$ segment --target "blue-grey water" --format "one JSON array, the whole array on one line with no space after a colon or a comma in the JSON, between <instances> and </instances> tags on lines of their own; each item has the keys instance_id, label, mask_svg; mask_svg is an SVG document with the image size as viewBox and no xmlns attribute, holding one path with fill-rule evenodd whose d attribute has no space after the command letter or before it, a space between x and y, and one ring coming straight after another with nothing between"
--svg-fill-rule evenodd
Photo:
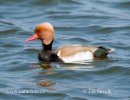
<instances>
[{"instance_id":1,"label":"blue-grey water","mask_svg":"<svg viewBox=\"0 0 130 100\"><path fill-rule=\"evenodd\" d=\"M130 0L0 0L0 100L4 100L9 99L13 100L17 99L38 100L130 100ZM36 40L25 44L24 40L28 37L33 34L34 27L40 22L51 22L55 29L55 40L52 48L56 48L65 44L83 44L102 45L108 47L115 48L115 51L109 55L109 59L101 60L97 60L81 64L73 64L53 63L49 66L39 63L37 57L38 52L41 47L40 41Z\"/></svg>"}]
</instances>

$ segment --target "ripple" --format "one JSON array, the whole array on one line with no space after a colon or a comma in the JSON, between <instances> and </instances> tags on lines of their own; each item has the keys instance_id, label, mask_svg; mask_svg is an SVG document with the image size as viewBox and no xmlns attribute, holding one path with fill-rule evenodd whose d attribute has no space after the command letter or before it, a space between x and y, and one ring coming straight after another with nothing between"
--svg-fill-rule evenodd
<instances>
[{"instance_id":1,"label":"ripple","mask_svg":"<svg viewBox=\"0 0 130 100\"><path fill-rule=\"evenodd\" d=\"M59 3L64 4L73 4L71 5L77 4L81 4L83 3L73 0L66 0L68 1L64 0L60 1L61 0L44 0L44 2L41 0L33 0L33 4L37 5L41 5L44 6L42 5L47 6L51 5L51 6L55 4L55 5Z\"/></svg>"},{"instance_id":2,"label":"ripple","mask_svg":"<svg viewBox=\"0 0 130 100\"><path fill-rule=\"evenodd\" d=\"M46 6L52 5L51 6L56 3L58 2L54 0L43 0L45 1L39 0L33 0L32 4L39 6L41 5L42 7L43 5Z\"/></svg>"},{"instance_id":3,"label":"ripple","mask_svg":"<svg viewBox=\"0 0 130 100\"><path fill-rule=\"evenodd\" d=\"M21 47L19 45L11 44L6 44L2 45L2 47L8 48L12 48Z\"/></svg>"},{"instance_id":4,"label":"ripple","mask_svg":"<svg viewBox=\"0 0 130 100\"><path fill-rule=\"evenodd\" d=\"M31 53L36 53L40 51L38 49L30 48L29 48L24 50Z\"/></svg>"},{"instance_id":5,"label":"ripple","mask_svg":"<svg viewBox=\"0 0 130 100\"><path fill-rule=\"evenodd\" d=\"M6 20L0 20L1 25L2 24L9 25L15 25L13 23L5 21Z\"/></svg>"},{"instance_id":6,"label":"ripple","mask_svg":"<svg viewBox=\"0 0 130 100\"><path fill-rule=\"evenodd\" d=\"M19 96L15 94L13 94L1 93L0 95L2 99L6 99L10 98L17 99L21 97L22 96ZM24 99L23 97L22 99Z\"/></svg>"},{"instance_id":7,"label":"ripple","mask_svg":"<svg viewBox=\"0 0 130 100\"><path fill-rule=\"evenodd\" d=\"M129 9L130 7L130 2L129 1L125 1L120 3L115 4L116 6L117 7L121 9Z\"/></svg>"},{"instance_id":8,"label":"ripple","mask_svg":"<svg viewBox=\"0 0 130 100\"><path fill-rule=\"evenodd\" d=\"M123 30L127 31L125 30L130 30L130 27L128 26L122 26L120 27L101 27L95 32L102 33L112 33L116 32L117 33L119 31L123 31Z\"/></svg>"},{"instance_id":9,"label":"ripple","mask_svg":"<svg viewBox=\"0 0 130 100\"><path fill-rule=\"evenodd\" d=\"M85 43L89 41L87 40L86 39L82 37L82 38L75 37L71 37L71 38L66 39L70 41L71 41L71 43L76 43L74 44L78 43L79 40L81 43ZM72 42L72 41L73 41L74 42Z\"/></svg>"},{"instance_id":10,"label":"ripple","mask_svg":"<svg viewBox=\"0 0 130 100\"><path fill-rule=\"evenodd\" d=\"M15 62L17 61L9 63L12 64L14 67L6 69L10 72L18 72L18 71L23 73L25 71L26 73L26 71L32 69L29 67L27 67L27 63L25 63L21 64L20 61ZM20 74L20 73L19 72L19 74ZM23 74L23 75L24 75L25 74Z\"/></svg>"},{"instance_id":11,"label":"ripple","mask_svg":"<svg viewBox=\"0 0 130 100\"><path fill-rule=\"evenodd\" d=\"M6 28L5 30L1 30L0 33L1 38L2 36L2 42L4 38L6 41L8 39L15 38L16 41L17 37L16 39L15 37L17 33L19 30L18 28Z\"/></svg>"},{"instance_id":12,"label":"ripple","mask_svg":"<svg viewBox=\"0 0 130 100\"><path fill-rule=\"evenodd\" d=\"M126 74L128 70L129 72L130 70L130 69L122 66L114 66L101 70L97 71L96 73L105 75L108 74L117 74L115 73L122 74L120 73L125 74Z\"/></svg>"},{"instance_id":13,"label":"ripple","mask_svg":"<svg viewBox=\"0 0 130 100\"><path fill-rule=\"evenodd\" d=\"M68 97L68 95L64 93L59 93L61 92L57 93L52 93L46 92L44 95L45 99L47 99L51 97L54 97L52 98L56 100L57 99L63 99L67 97Z\"/></svg>"}]
</instances>

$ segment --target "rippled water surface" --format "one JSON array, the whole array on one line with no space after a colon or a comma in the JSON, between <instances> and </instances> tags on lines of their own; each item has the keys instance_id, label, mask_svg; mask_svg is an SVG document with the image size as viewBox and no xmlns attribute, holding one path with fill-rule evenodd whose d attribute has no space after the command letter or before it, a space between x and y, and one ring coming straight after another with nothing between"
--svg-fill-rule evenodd
<instances>
[{"instance_id":1,"label":"rippled water surface","mask_svg":"<svg viewBox=\"0 0 130 100\"><path fill-rule=\"evenodd\" d=\"M130 0L0 0L0 100L11 99L24 99L53 100L130 100L130 34ZM109 55L109 59L101 60L79 64L73 64L53 63L49 66L46 64L39 64L37 57L37 53L41 47L40 41L34 41L27 43L23 41L32 34L34 29L35 25L42 22L48 22L52 23L55 29L55 40L53 45L53 49L65 44L84 44L101 45L113 48L117 50Z\"/></svg>"}]
</instances>

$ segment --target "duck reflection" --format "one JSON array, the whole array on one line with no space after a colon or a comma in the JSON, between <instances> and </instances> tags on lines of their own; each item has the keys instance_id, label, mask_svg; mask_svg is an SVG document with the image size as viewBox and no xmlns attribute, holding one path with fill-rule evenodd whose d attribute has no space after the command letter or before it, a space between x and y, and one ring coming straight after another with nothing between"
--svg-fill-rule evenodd
<instances>
[{"instance_id":1,"label":"duck reflection","mask_svg":"<svg viewBox=\"0 0 130 100\"><path fill-rule=\"evenodd\" d=\"M78 63L54 63L44 62L40 62L39 64L43 70L40 72L38 73L41 74L48 75L57 73L59 70L83 70L83 71L87 70L91 70L94 66L91 65L91 62L84 62L80 63L82 62ZM43 87L50 87L56 84L57 83L49 79L45 79L43 78L39 80L38 85L39 85Z\"/></svg>"},{"instance_id":2,"label":"duck reflection","mask_svg":"<svg viewBox=\"0 0 130 100\"><path fill-rule=\"evenodd\" d=\"M48 70L50 70L54 68L50 66L52 65L48 62L40 62L39 64L43 69Z\"/></svg>"},{"instance_id":3,"label":"duck reflection","mask_svg":"<svg viewBox=\"0 0 130 100\"><path fill-rule=\"evenodd\" d=\"M49 72L49 73L52 72L54 73L56 70L88 70L94 67L94 65L92 65L92 61L85 61L87 62L82 62L68 63L63 63L59 62L55 63L54 62L52 63L46 62L42 62L39 64L44 70L45 72L45 70ZM44 72L41 72L41 75L43 73L44 75Z\"/></svg>"},{"instance_id":4,"label":"duck reflection","mask_svg":"<svg viewBox=\"0 0 130 100\"><path fill-rule=\"evenodd\" d=\"M39 74L50 75L48 74L53 74L55 70L54 69L49 62L40 62L39 64L43 70L40 72L39 73ZM38 85L44 87L51 87L51 86L55 85L55 82L51 80L43 78L41 78L37 84Z\"/></svg>"}]
</instances>

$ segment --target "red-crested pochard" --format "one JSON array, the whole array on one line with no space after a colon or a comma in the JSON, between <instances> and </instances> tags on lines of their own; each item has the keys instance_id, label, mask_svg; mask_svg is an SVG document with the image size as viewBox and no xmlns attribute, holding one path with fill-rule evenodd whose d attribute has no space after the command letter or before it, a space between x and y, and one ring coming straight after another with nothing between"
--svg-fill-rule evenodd
<instances>
[{"instance_id":1,"label":"red-crested pochard","mask_svg":"<svg viewBox=\"0 0 130 100\"><path fill-rule=\"evenodd\" d=\"M36 39L40 39L42 43L43 48L42 49L39 53L38 56L39 60L42 61L52 62L57 61L61 61L67 63L68 63L83 61L97 59L102 59L107 58L108 53L111 51L112 51L112 49L106 48L102 46L87 45L89 46L77 44L67 45L57 48L59 49L53 50L52 51L52 46L54 38L54 30L53 26L49 23L40 23L42 24L38 24L35 28L34 32L35 32L32 36L25 40L25 42L26 42Z\"/></svg>"}]
</instances>

